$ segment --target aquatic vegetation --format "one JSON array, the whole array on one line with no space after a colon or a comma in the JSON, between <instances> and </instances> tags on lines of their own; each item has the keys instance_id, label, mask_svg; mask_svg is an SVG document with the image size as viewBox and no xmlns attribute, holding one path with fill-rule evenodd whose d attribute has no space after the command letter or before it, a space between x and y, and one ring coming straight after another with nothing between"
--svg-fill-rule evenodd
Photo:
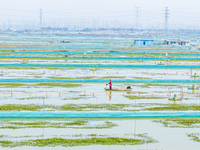
<instances>
[{"instance_id":1,"label":"aquatic vegetation","mask_svg":"<svg viewBox=\"0 0 200 150\"><path fill-rule=\"evenodd\" d=\"M58 146L67 147L78 146L97 145L138 145L151 143L155 143L159 142L146 134L147 133L141 134L134 134L134 138L125 138L119 137L116 135L111 135L111 136L106 134L106 135L91 133L92 134L85 135L81 134L67 135L60 135L62 136L66 137L65 138L57 137L50 138L44 139L41 135L39 136L8 136L11 138L20 138L33 137L36 139L24 140L20 140L22 141L16 140L12 140L14 141L8 140L0 140L0 146L5 147L10 147L8 148L14 147L31 146L36 147L34 146L41 147L53 147ZM72 136L73 137L79 137L74 139L71 139L67 138ZM40 137L38 140L37 137Z\"/></svg>"},{"instance_id":2,"label":"aquatic vegetation","mask_svg":"<svg viewBox=\"0 0 200 150\"><path fill-rule=\"evenodd\" d=\"M84 124L88 123L88 121L78 120L80 121L69 122L63 124L67 125L86 125Z\"/></svg>"},{"instance_id":3,"label":"aquatic vegetation","mask_svg":"<svg viewBox=\"0 0 200 150\"><path fill-rule=\"evenodd\" d=\"M133 77L131 78L138 79L151 79L153 78L145 77Z\"/></svg>"},{"instance_id":4,"label":"aquatic vegetation","mask_svg":"<svg viewBox=\"0 0 200 150\"><path fill-rule=\"evenodd\" d=\"M29 128L72 128L69 126L82 126L87 124L88 122L89 121L78 120L76 121L69 122L64 121L60 122L41 121L37 121L31 122L33 121L27 122L20 121L16 122L12 121L0 122L1 124L0 128L7 129L12 129Z\"/></svg>"},{"instance_id":5,"label":"aquatic vegetation","mask_svg":"<svg viewBox=\"0 0 200 150\"><path fill-rule=\"evenodd\" d=\"M89 121L82 120L70 121L61 121L60 119L60 122L41 121L28 121L30 122L24 121L10 121L6 120L8 121L0 121L0 129L12 129L29 128L65 128L82 129L102 129L111 128L117 126L117 124L107 121L104 122L104 123L93 125L88 125L88 123Z\"/></svg>"},{"instance_id":6,"label":"aquatic vegetation","mask_svg":"<svg viewBox=\"0 0 200 150\"><path fill-rule=\"evenodd\" d=\"M59 110L70 111L90 111L102 109L100 110L122 110L126 107L131 106L128 104L84 104L80 105L72 104L65 104L67 105L63 105L59 107L60 106L57 106Z\"/></svg>"},{"instance_id":7,"label":"aquatic vegetation","mask_svg":"<svg viewBox=\"0 0 200 150\"><path fill-rule=\"evenodd\" d=\"M19 142L5 141L0 141L1 146L4 147L9 147L28 146L36 146L43 147L47 146L52 147L58 146L67 147L77 146L96 145L138 145L145 144L145 140L143 139L136 139L126 138L112 137L102 138L98 138L92 137L94 138L76 139L68 139L53 137L55 138L41 139L31 140L27 140Z\"/></svg>"},{"instance_id":8,"label":"aquatic vegetation","mask_svg":"<svg viewBox=\"0 0 200 150\"><path fill-rule=\"evenodd\" d=\"M44 121L40 121L36 122L6 122L9 124L16 125L27 126L40 125L45 125L49 123L50 122Z\"/></svg>"},{"instance_id":9,"label":"aquatic vegetation","mask_svg":"<svg viewBox=\"0 0 200 150\"><path fill-rule=\"evenodd\" d=\"M105 76L98 79L110 79L117 78L121 78L122 79L127 77L124 76Z\"/></svg>"},{"instance_id":10,"label":"aquatic vegetation","mask_svg":"<svg viewBox=\"0 0 200 150\"><path fill-rule=\"evenodd\" d=\"M65 67L40 67L39 69L49 69L49 70L57 70L58 68L59 70L68 70L68 68L65 68ZM29 68L32 69L32 68ZM38 69L38 68L37 69Z\"/></svg>"},{"instance_id":11,"label":"aquatic vegetation","mask_svg":"<svg viewBox=\"0 0 200 150\"><path fill-rule=\"evenodd\" d=\"M171 122L166 121L162 119L158 120L153 120L153 122L162 123L165 127L169 127L170 124L171 126Z\"/></svg>"},{"instance_id":12,"label":"aquatic vegetation","mask_svg":"<svg viewBox=\"0 0 200 150\"><path fill-rule=\"evenodd\" d=\"M20 129L20 127L14 126L3 126L5 127L0 127L0 129Z\"/></svg>"},{"instance_id":13,"label":"aquatic vegetation","mask_svg":"<svg viewBox=\"0 0 200 150\"><path fill-rule=\"evenodd\" d=\"M138 93L143 94L148 94L148 92L138 92L134 91L130 93L133 94L137 94L135 93L140 94Z\"/></svg>"},{"instance_id":14,"label":"aquatic vegetation","mask_svg":"<svg viewBox=\"0 0 200 150\"><path fill-rule=\"evenodd\" d=\"M27 105L11 104L7 104L5 105L0 105L0 111L24 111L22 110L29 111L38 111L45 108L50 108L55 110L64 111L87 111L104 110L116 110L127 111L123 108L130 106L130 104L68 104L59 106L49 105L37 105L33 104Z\"/></svg>"},{"instance_id":15,"label":"aquatic vegetation","mask_svg":"<svg viewBox=\"0 0 200 150\"><path fill-rule=\"evenodd\" d=\"M156 107L146 108L143 110L154 111L159 111L168 110L181 111L185 111L189 110L198 111L200 110L200 105L168 105L166 106Z\"/></svg>"},{"instance_id":16,"label":"aquatic vegetation","mask_svg":"<svg viewBox=\"0 0 200 150\"><path fill-rule=\"evenodd\" d=\"M19 98L19 100L27 100L40 99L46 99L48 97L28 97L26 98Z\"/></svg>"},{"instance_id":17,"label":"aquatic vegetation","mask_svg":"<svg viewBox=\"0 0 200 150\"><path fill-rule=\"evenodd\" d=\"M105 124L92 126L79 127L75 127L73 128L86 129L100 129L111 128L115 126L117 126L117 124L107 121L106 120Z\"/></svg>"},{"instance_id":18,"label":"aquatic vegetation","mask_svg":"<svg viewBox=\"0 0 200 150\"><path fill-rule=\"evenodd\" d=\"M43 108L42 106L33 104L29 105L25 105L15 104L8 104L4 105L0 105L0 111L12 111L14 110L17 111L15 110L20 111L24 111L22 110L29 111L36 111Z\"/></svg>"},{"instance_id":19,"label":"aquatic vegetation","mask_svg":"<svg viewBox=\"0 0 200 150\"><path fill-rule=\"evenodd\" d=\"M26 70L31 69L32 70L36 70L41 69L43 68L31 67L17 67L12 66L8 67L1 67L1 69L14 69L19 70L17 69Z\"/></svg>"},{"instance_id":20,"label":"aquatic vegetation","mask_svg":"<svg viewBox=\"0 0 200 150\"><path fill-rule=\"evenodd\" d=\"M50 111L99 111L136 111L135 108L137 108L137 111L171 111L169 110L176 111L185 111L189 110L198 111L200 110L200 105L196 104L191 105L183 104L176 105L170 104L149 103L126 104L99 104L75 104L69 103L71 104L59 105L38 105L32 104L24 105L14 104L0 105L0 111L42 111L47 108L49 112ZM124 97L131 99L129 100L144 99L161 99L163 98L151 96L150 97L142 96L134 96L130 95L132 96L126 96ZM62 100L84 100L90 97L78 96L80 97L70 97L72 98L67 97L63 97ZM19 100L29 100L40 99L42 100L48 98L46 97L29 97L25 98L19 98Z\"/></svg>"},{"instance_id":21,"label":"aquatic vegetation","mask_svg":"<svg viewBox=\"0 0 200 150\"><path fill-rule=\"evenodd\" d=\"M122 79L127 77L123 76L108 76L100 77L90 76L87 76L83 77L49 77L47 78L56 79L108 79L117 78Z\"/></svg>"},{"instance_id":22,"label":"aquatic vegetation","mask_svg":"<svg viewBox=\"0 0 200 150\"><path fill-rule=\"evenodd\" d=\"M73 84L59 83L45 83L41 82L41 83L34 84L37 86L47 86L54 87L52 86L61 87L78 87L83 85L81 84Z\"/></svg>"},{"instance_id":23,"label":"aquatic vegetation","mask_svg":"<svg viewBox=\"0 0 200 150\"><path fill-rule=\"evenodd\" d=\"M71 93L80 93L80 91L68 91Z\"/></svg>"},{"instance_id":24,"label":"aquatic vegetation","mask_svg":"<svg viewBox=\"0 0 200 150\"><path fill-rule=\"evenodd\" d=\"M188 134L186 135L192 139L190 140L192 140L196 142L200 142L199 135L199 133L190 133L192 134Z\"/></svg>"},{"instance_id":25,"label":"aquatic vegetation","mask_svg":"<svg viewBox=\"0 0 200 150\"><path fill-rule=\"evenodd\" d=\"M81 97L77 97L69 98L68 97L61 99L64 100L74 100L87 99L87 97L83 97L79 96Z\"/></svg>"},{"instance_id":26,"label":"aquatic vegetation","mask_svg":"<svg viewBox=\"0 0 200 150\"><path fill-rule=\"evenodd\" d=\"M81 68L81 70L88 70L88 68Z\"/></svg>"},{"instance_id":27,"label":"aquatic vegetation","mask_svg":"<svg viewBox=\"0 0 200 150\"><path fill-rule=\"evenodd\" d=\"M72 70L76 68L73 67L68 67L67 70Z\"/></svg>"},{"instance_id":28,"label":"aquatic vegetation","mask_svg":"<svg viewBox=\"0 0 200 150\"><path fill-rule=\"evenodd\" d=\"M138 137L141 137L145 139L147 144L150 143L157 143L159 142L151 137L147 136L147 133L143 133L145 134L137 134Z\"/></svg>"},{"instance_id":29,"label":"aquatic vegetation","mask_svg":"<svg viewBox=\"0 0 200 150\"><path fill-rule=\"evenodd\" d=\"M133 86L138 86L144 88L150 88L150 86L158 86L162 87L171 86L180 86L176 84L164 84L150 83L147 83L143 84L138 84Z\"/></svg>"},{"instance_id":30,"label":"aquatic vegetation","mask_svg":"<svg viewBox=\"0 0 200 150\"><path fill-rule=\"evenodd\" d=\"M162 107L167 107L172 106L167 104L149 103L139 103L137 104L74 104L56 105L33 105L35 104L24 105L14 104L0 105L0 111L38 111L42 111L47 108L49 109L53 109L50 111L57 111L55 110L64 111L100 111L98 110L106 111L104 110L113 111L137 111L134 109L135 107L144 109L141 110L147 110L151 108L146 108L147 107L155 108L158 106L164 108ZM74 99L70 99L66 98L63 100L77 100L81 98L77 97L77 98L75 97ZM22 98L21 98L21 100L26 100ZM44 98L42 97L41 97L42 99ZM85 99L85 97L82 98ZM140 110L136 110L138 111Z\"/></svg>"},{"instance_id":31,"label":"aquatic vegetation","mask_svg":"<svg viewBox=\"0 0 200 150\"><path fill-rule=\"evenodd\" d=\"M56 79L94 79L96 77L92 76L88 76L86 77L49 77L47 78Z\"/></svg>"},{"instance_id":32,"label":"aquatic vegetation","mask_svg":"<svg viewBox=\"0 0 200 150\"><path fill-rule=\"evenodd\" d=\"M0 141L1 146L4 147L10 147L11 143L12 144L14 143L10 141Z\"/></svg>"},{"instance_id":33,"label":"aquatic vegetation","mask_svg":"<svg viewBox=\"0 0 200 150\"><path fill-rule=\"evenodd\" d=\"M164 99L162 97L148 96L135 96L131 95L130 96L126 96L124 97L131 99L129 100L142 99Z\"/></svg>"},{"instance_id":34,"label":"aquatic vegetation","mask_svg":"<svg viewBox=\"0 0 200 150\"><path fill-rule=\"evenodd\" d=\"M47 83L39 82L41 83L32 84L28 84L14 83L0 83L0 87L3 88L13 88L22 86L26 86L26 88L33 86L36 87L42 86L46 86L53 87L53 86L58 87L78 87L83 85L81 84L70 84L55 82L57 83Z\"/></svg>"},{"instance_id":35,"label":"aquatic vegetation","mask_svg":"<svg viewBox=\"0 0 200 150\"><path fill-rule=\"evenodd\" d=\"M36 78L43 78L40 76L33 76Z\"/></svg>"},{"instance_id":36,"label":"aquatic vegetation","mask_svg":"<svg viewBox=\"0 0 200 150\"><path fill-rule=\"evenodd\" d=\"M135 105L133 104L74 104L58 105L60 106L54 105L36 105L32 104L26 105L20 105L14 104L0 105L0 111L40 111L46 108L51 109L54 111L58 110L61 111L100 111L98 110L106 111L104 110L113 111L136 111L134 108L136 107L141 109L137 109L137 111L142 110L142 111L146 110L151 111L163 111L170 110L181 111L185 111L189 110L198 111L200 110L200 106L198 105L182 105L184 104L178 105L167 104L151 103L139 103ZM87 99L84 97L77 97L73 98L65 98L62 100L72 100ZM146 97L137 97L132 96L126 98L135 99L146 99ZM38 98L36 97L29 97L31 98L27 98L27 100L29 99L33 99ZM155 99L159 97L157 97L152 97L149 99ZM21 98L20 100L25 100L25 98ZM43 97L37 97L39 98L44 99Z\"/></svg>"},{"instance_id":37,"label":"aquatic vegetation","mask_svg":"<svg viewBox=\"0 0 200 150\"><path fill-rule=\"evenodd\" d=\"M15 83L0 83L0 87L3 88L12 88L21 86L25 86L27 84Z\"/></svg>"},{"instance_id":38,"label":"aquatic vegetation","mask_svg":"<svg viewBox=\"0 0 200 150\"><path fill-rule=\"evenodd\" d=\"M152 143L157 143L158 141L150 137L145 133L146 134L136 134L135 133L134 138L123 138L115 136L109 137L109 135L108 135L88 134L89 137L85 138L82 137L85 136L86 135L78 134L73 135L73 137L81 137L81 138L74 139L70 139L66 138L56 137L44 139L36 139L32 140L12 141L0 141L0 145L3 147L14 147L31 146L46 147L44 146L53 147L58 146L67 147L78 146L97 145L138 145ZM18 138L17 136L14 138Z\"/></svg>"},{"instance_id":39,"label":"aquatic vegetation","mask_svg":"<svg viewBox=\"0 0 200 150\"><path fill-rule=\"evenodd\" d=\"M8 67L6 66L4 67L0 67L2 69L14 69L19 70L17 69L24 70L35 70L44 69L55 70L59 69L60 70L68 70L73 68L58 67L16 67L12 66ZM39 62L38 60L37 62ZM74 67L73 69L75 69Z\"/></svg>"},{"instance_id":40,"label":"aquatic vegetation","mask_svg":"<svg viewBox=\"0 0 200 150\"><path fill-rule=\"evenodd\" d=\"M179 118L177 119L165 119L153 120L153 122L162 123L165 127L178 128L200 128L200 120L197 118L183 119Z\"/></svg>"},{"instance_id":41,"label":"aquatic vegetation","mask_svg":"<svg viewBox=\"0 0 200 150\"><path fill-rule=\"evenodd\" d=\"M199 124L200 122L200 120L199 119L195 119L193 118L191 119L175 119L171 120L178 123L176 124L179 124L189 126L196 124Z\"/></svg>"}]
</instances>

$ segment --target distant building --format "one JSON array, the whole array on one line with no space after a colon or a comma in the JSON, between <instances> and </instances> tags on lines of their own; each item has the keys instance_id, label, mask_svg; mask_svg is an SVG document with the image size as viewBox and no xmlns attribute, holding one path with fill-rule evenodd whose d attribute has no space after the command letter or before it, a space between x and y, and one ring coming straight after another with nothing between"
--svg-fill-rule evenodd
<instances>
[{"instance_id":1,"label":"distant building","mask_svg":"<svg viewBox=\"0 0 200 150\"><path fill-rule=\"evenodd\" d=\"M190 44L190 42L189 41L177 40L165 40L164 45L182 45L189 46Z\"/></svg>"},{"instance_id":2,"label":"distant building","mask_svg":"<svg viewBox=\"0 0 200 150\"><path fill-rule=\"evenodd\" d=\"M134 40L134 45L154 45L154 40Z\"/></svg>"}]
</instances>

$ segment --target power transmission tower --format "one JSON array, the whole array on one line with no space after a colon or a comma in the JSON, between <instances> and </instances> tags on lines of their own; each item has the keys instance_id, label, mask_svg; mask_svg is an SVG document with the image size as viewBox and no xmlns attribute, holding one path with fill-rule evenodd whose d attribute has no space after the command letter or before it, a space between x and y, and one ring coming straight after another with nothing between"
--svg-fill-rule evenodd
<instances>
[{"instance_id":1,"label":"power transmission tower","mask_svg":"<svg viewBox=\"0 0 200 150\"><path fill-rule=\"evenodd\" d=\"M169 12L168 7L165 7L165 29L167 32L168 28L168 24Z\"/></svg>"},{"instance_id":2,"label":"power transmission tower","mask_svg":"<svg viewBox=\"0 0 200 150\"><path fill-rule=\"evenodd\" d=\"M42 28L42 9L40 9L40 28Z\"/></svg>"},{"instance_id":3,"label":"power transmission tower","mask_svg":"<svg viewBox=\"0 0 200 150\"><path fill-rule=\"evenodd\" d=\"M135 7L136 9L136 29L138 29L138 25L139 23L138 24L139 18L138 20L139 16L139 10L137 10L141 7L139 6L140 7Z\"/></svg>"}]
</instances>

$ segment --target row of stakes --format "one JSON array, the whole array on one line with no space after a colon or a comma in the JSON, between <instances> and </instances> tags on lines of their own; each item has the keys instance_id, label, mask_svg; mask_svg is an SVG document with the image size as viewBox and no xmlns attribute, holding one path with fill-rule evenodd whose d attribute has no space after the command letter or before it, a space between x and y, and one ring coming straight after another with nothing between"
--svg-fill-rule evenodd
<instances>
[{"instance_id":1,"label":"row of stakes","mask_svg":"<svg viewBox=\"0 0 200 150\"><path fill-rule=\"evenodd\" d=\"M168 100L173 101L181 101L183 98L184 93L183 95L183 89L181 89L181 94L180 92L181 98L180 100L177 95L177 94L172 95L172 98L169 98L169 95L171 95L171 91L169 88L169 94L167 94L168 96ZM191 88L187 88L190 90L194 90L193 91L200 89L198 88L194 85L192 85ZM60 98L62 96L61 92L59 92L58 95ZM15 96L14 95L12 91L11 93L11 97ZM92 96L95 97L95 93L93 92ZM142 93L138 92L138 95L141 96L141 94ZM84 93L85 97L86 95L86 90ZM46 97L48 97L47 91L46 93ZM32 93L31 92L29 96L31 97L31 94L34 94ZM124 93L123 94L124 96ZM152 94L153 96L153 93Z\"/></svg>"},{"instance_id":2,"label":"row of stakes","mask_svg":"<svg viewBox=\"0 0 200 150\"><path fill-rule=\"evenodd\" d=\"M36 71L25 70L27 71L22 71L23 73L24 75L24 73L29 74L29 73L38 75L40 75L34 72ZM91 68L88 70L82 70L81 72L86 72L90 73L87 71L91 71L94 72L98 70L97 68ZM56 73L58 74L60 74L58 73L63 71L56 71L51 70L47 71L43 70L42 73L43 74L47 73L45 72L49 72L49 73L53 71L55 75ZM145 72L136 72L138 75L138 73L151 74L151 73L147 71ZM194 75L192 75L190 76L196 78L199 77L195 72ZM7 70L3 70L2 69L1 74L6 73L6 71ZM64 71L62 72L66 73L70 73L73 71L67 70L69 72ZM80 74L80 72L81 71L75 71L75 74ZM169 74L169 72L164 72L161 74ZM21 71L13 71L12 69L12 73L16 72L16 73ZM177 75L180 73L178 72L174 73ZM156 74L160 74L162 73L156 72ZM117 74L119 74L118 70L116 73ZM187 72L187 75L189 75L189 72ZM7 71L8 74L10 72L8 71ZM128 73L127 70L126 73ZM108 72L107 73L108 75Z\"/></svg>"}]
</instances>

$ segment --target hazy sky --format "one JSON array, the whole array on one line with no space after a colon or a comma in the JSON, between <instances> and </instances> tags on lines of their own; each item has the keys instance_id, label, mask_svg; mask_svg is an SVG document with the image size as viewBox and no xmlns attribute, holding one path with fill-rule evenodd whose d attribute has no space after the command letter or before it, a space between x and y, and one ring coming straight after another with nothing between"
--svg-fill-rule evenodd
<instances>
[{"instance_id":1,"label":"hazy sky","mask_svg":"<svg viewBox=\"0 0 200 150\"><path fill-rule=\"evenodd\" d=\"M14 21L19 23L23 21L35 22L39 22L39 10L41 7L43 14L43 22L50 22L69 21L73 19L82 20L82 22L90 20L94 22L103 21L109 22L114 22L128 23L135 24L136 20L136 6L140 6L139 11L139 21L140 25L162 25L164 22L164 13L165 7L169 7L169 25L190 25L190 26L199 24L200 8L199 10L200 1L196 0L133 0L0 0L0 19L1 23L8 23L8 20L11 24Z\"/></svg>"}]
</instances>

